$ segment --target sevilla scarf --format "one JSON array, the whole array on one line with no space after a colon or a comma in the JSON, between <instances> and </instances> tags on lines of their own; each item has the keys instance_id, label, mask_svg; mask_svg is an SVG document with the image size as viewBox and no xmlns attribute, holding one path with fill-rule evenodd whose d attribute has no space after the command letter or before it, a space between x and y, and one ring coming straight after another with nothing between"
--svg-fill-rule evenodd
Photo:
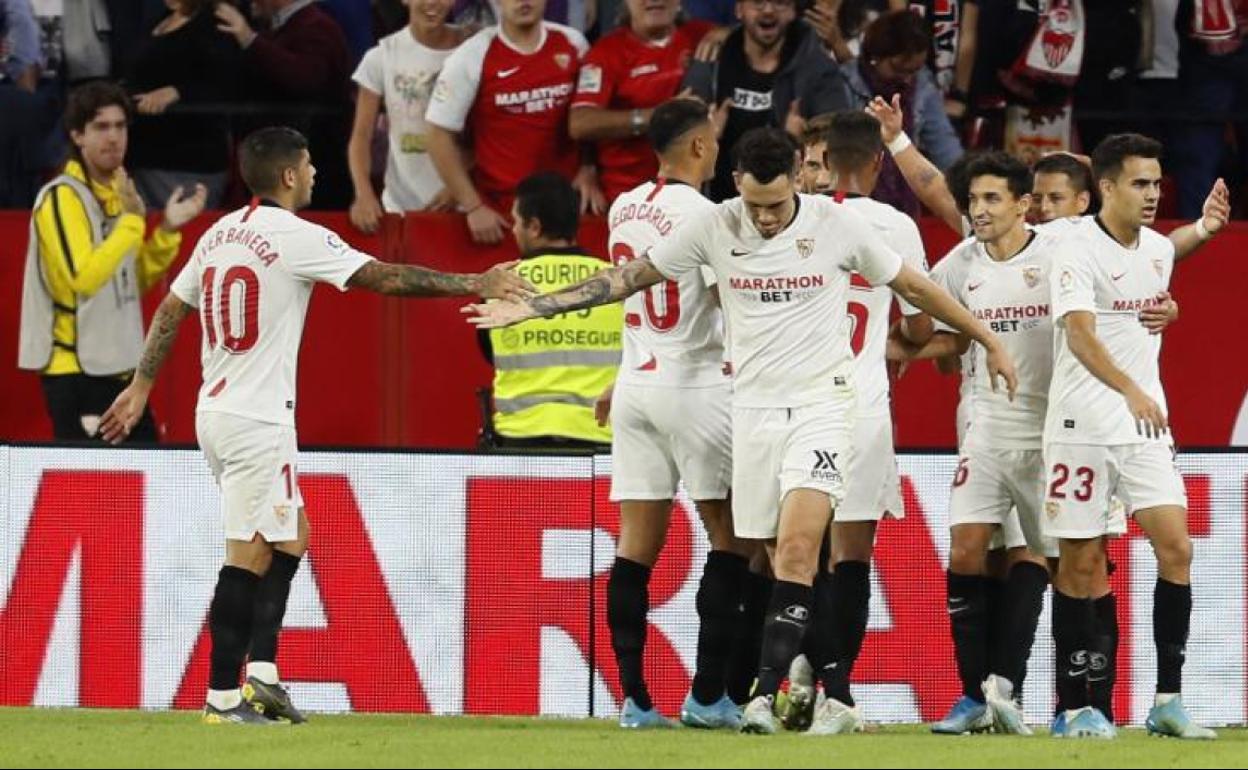
<instances>
[{"instance_id":1,"label":"sevilla scarf","mask_svg":"<svg viewBox=\"0 0 1248 770\"><path fill-rule=\"evenodd\" d=\"M1036 33L1012 69L1015 74L1041 81L1053 82L1070 86L1076 82L1080 73L1086 42L1086 20L1082 0L1045 0L1042 4Z\"/></svg>"}]
</instances>

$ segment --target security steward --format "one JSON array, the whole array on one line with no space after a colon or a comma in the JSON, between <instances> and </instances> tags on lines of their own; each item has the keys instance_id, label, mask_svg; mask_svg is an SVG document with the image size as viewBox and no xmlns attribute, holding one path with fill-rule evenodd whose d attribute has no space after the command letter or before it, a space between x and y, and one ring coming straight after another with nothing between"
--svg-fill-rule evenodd
<instances>
[{"instance_id":1,"label":"security steward","mask_svg":"<svg viewBox=\"0 0 1248 770\"><path fill-rule=\"evenodd\" d=\"M568 313L546 319L533 319L508 328L491 330L488 335L495 371L493 390L495 445L502 447L585 448L610 451L611 428L598 425L594 413L595 400L615 379L622 351L622 306L617 303ZM542 293L554 292L578 283L611 265L586 253L576 244L580 207L578 194L563 176L543 171L521 181L512 209L513 232L523 259L516 271Z\"/></svg>"}]
</instances>

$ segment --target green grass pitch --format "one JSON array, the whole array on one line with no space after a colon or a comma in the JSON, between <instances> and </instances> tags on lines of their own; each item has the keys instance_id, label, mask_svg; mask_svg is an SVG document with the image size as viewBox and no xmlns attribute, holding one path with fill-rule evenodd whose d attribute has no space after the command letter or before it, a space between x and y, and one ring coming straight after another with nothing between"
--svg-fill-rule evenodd
<instances>
[{"instance_id":1,"label":"green grass pitch","mask_svg":"<svg viewBox=\"0 0 1248 770\"><path fill-rule=\"evenodd\" d=\"M577 720L366 715L314 716L308 725L263 728L201 725L195 713L0 708L0 767L253 767L264 768L352 766L363 767L743 767L762 768L957 767L1026 768L1049 767L1243 767L1248 765L1248 729L1223 729L1215 743L1194 743L1148 737L1141 730L1125 729L1114 742L1060 741L1041 735L1029 738L998 736L938 737L919 725L887 726L872 734L818 738L792 734L768 737L684 730L627 733L608 720Z\"/></svg>"}]
</instances>

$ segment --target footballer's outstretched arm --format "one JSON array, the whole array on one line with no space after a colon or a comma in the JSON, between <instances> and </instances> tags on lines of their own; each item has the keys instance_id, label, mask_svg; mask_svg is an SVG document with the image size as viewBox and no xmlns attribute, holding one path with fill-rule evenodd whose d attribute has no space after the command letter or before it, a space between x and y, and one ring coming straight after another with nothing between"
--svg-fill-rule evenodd
<instances>
[{"instance_id":1,"label":"footballer's outstretched arm","mask_svg":"<svg viewBox=\"0 0 1248 770\"><path fill-rule=\"evenodd\" d=\"M1218 177L1203 205L1201 217L1193 222L1173 230L1168 236L1175 248L1175 261L1181 260L1195 252L1222 229L1230 219L1230 206L1229 191L1223 179Z\"/></svg>"},{"instance_id":2,"label":"footballer's outstretched arm","mask_svg":"<svg viewBox=\"0 0 1248 770\"><path fill-rule=\"evenodd\" d=\"M142 416L155 379L175 341L180 323L195 309L170 292L162 301L153 319L139 364L131 383L124 389L101 417L99 433L105 441L115 444L123 441Z\"/></svg>"},{"instance_id":3,"label":"footballer's outstretched arm","mask_svg":"<svg viewBox=\"0 0 1248 770\"><path fill-rule=\"evenodd\" d=\"M176 339L179 326L186 317L195 309L170 291L162 301L153 319L135 377L135 381L145 381L149 388L154 381Z\"/></svg>"},{"instance_id":4,"label":"footballer's outstretched arm","mask_svg":"<svg viewBox=\"0 0 1248 770\"><path fill-rule=\"evenodd\" d=\"M932 280L908 265L903 265L889 286L909 303L968 336L983 346L987 355L986 364L993 391L997 388L996 379L998 375L1004 379L1011 401L1017 386L1017 377L1014 363L998 337L983 323Z\"/></svg>"},{"instance_id":5,"label":"footballer's outstretched arm","mask_svg":"<svg viewBox=\"0 0 1248 770\"><path fill-rule=\"evenodd\" d=\"M488 298L503 299L523 299L534 294L533 287L523 278L510 270L520 262L513 261L495 265L484 273L470 274L444 273L419 266L390 263L372 259L359 268L348 280L347 285L354 288L362 288L384 294L412 297L436 297L478 295Z\"/></svg>"},{"instance_id":6,"label":"footballer's outstretched arm","mask_svg":"<svg viewBox=\"0 0 1248 770\"><path fill-rule=\"evenodd\" d=\"M972 341L966 334L937 331L922 345L917 345L909 341L897 328L890 333L886 349L886 358L891 361L906 362L917 360L952 358L956 359L967 351Z\"/></svg>"},{"instance_id":7,"label":"footballer's outstretched arm","mask_svg":"<svg viewBox=\"0 0 1248 770\"><path fill-rule=\"evenodd\" d=\"M903 133L903 114L899 95L894 95L891 103L877 95L867 106L865 110L879 121L881 128L881 137L906 181L921 202L959 235L963 235L963 217L949 188L943 173L911 143L899 151L893 152L891 146Z\"/></svg>"},{"instance_id":8,"label":"footballer's outstretched arm","mask_svg":"<svg viewBox=\"0 0 1248 770\"><path fill-rule=\"evenodd\" d=\"M653 266L648 257L642 256L623 265L601 271L582 282L554 293L531 297L523 301L511 300L487 304L473 304L464 308L463 312L470 315L469 322L481 328L496 328L510 325L537 317L548 317L561 313L617 302L640 290L662 282L666 277Z\"/></svg>"}]
</instances>

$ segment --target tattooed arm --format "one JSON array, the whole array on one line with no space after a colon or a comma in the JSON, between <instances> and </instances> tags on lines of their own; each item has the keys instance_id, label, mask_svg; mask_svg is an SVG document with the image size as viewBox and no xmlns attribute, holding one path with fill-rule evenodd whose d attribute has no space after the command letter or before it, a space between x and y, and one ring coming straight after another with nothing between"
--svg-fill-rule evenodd
<instances>
[{"instance_id":1,"label":"tattooed arm","mask_svg":"<svg viewBox=\"0 0 1248 770\"><path fill-rule=\"evenodd\" d=\"M922 204L959 235L963 235L963 217L956 204L943 173L913 145L893 157L905 180Z\"/></svg>"},{"instance_id":2,"label":"tattooed arm","mask_svg":"<svg viewBox=\"0 0 1248 770\"><path fill-rule=\"evenodd\" d=\"M924 205L961 236L963 232L963 217L947 184L944 174L913 144L909 144L906 148L891 155L909 186ZM898 95L890 103L878 95L866 106L866 111L878 120L881 126L881 137L886 146L898 138L903 131L903 115Z\"/></svg>"},{"instance_id":3,"label":"tattooed arm","mask_svg":"<svg viewBox=\"0 0 1248 770\"><path fill-rule=\"evenodd\" d=\"M436 297L478 295L489 298L510 299L523 299L532 295L533 290L526 280L510 271L519 261L508 262L493 266L486 273L472 274L443 273L416 265L405 265L372 260L360 267L346 283L349 287L366 289L383 294L410 297Z\"/></svg>"},{"instance_id":4,"label":"tattooed arm","mask_svg":"<svg viewBox=\"0 0 1248 770\"><path fill-rule=\"evenodd\" d=\"M524 301L511 300L493 303L467 306L463 312L475 316L468 319L470 323L482 328L496 328L513 324L536 317L549 317L557 314L616 302L640 290L665 280L665 276L656 269L648 258L643 256L624 265L604 270L578 284L554 293L532 297Z\"/></svg>"},{"instance_id":5,"label":"tattooed arm","mask_svg":"<svg viewBox=\"0 0 1248 770\"><path fill-rule=\"evenodd\" d=\"M180 299L173 293L169 293L162 302L155 315L145 343L145 346L134 381L143 383L150 389L176 338L179 325L195 309Z\"/></svg>"},{"instance_id":6,"label":"tattooed arm","mask_svg":"<svg viewBox=\"0 0 1248 770\"><path fill-rule=\"evenodd\" d=\"M99 433L109 443L117 444L124 440L142 415L155 379L166 359L176 338L179 325L195 309L170 292L158 308L147 336L139 365L130 384L117 398L101 418Z\"/></svg>"}]
</instances>

